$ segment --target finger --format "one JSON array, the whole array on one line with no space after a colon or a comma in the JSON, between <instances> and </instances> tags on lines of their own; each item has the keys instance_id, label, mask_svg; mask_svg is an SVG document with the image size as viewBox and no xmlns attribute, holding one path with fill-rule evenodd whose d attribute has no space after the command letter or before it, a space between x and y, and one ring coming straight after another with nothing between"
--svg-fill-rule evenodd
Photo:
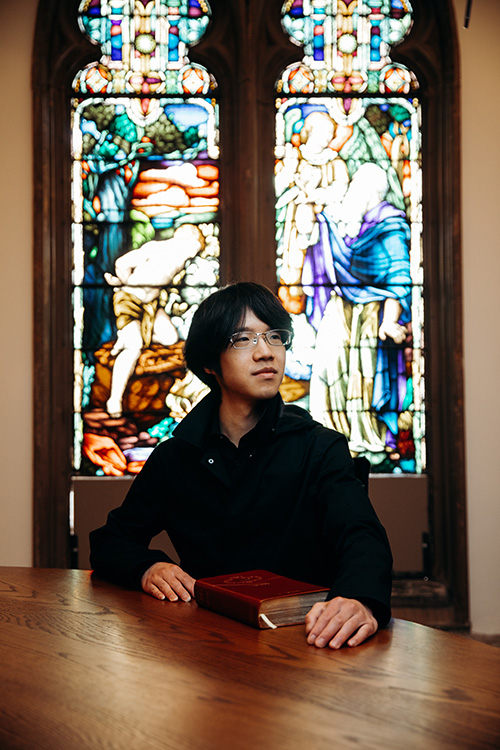
<instances>
[{"instance_id":1,"label":"finger","mask_svg":"<svg viewBox=\"0 0 500 750\"><path fill-rule=\"evenodd\" d=\"M322 609L309 633L307 640L309 644L314 644L317 638L321 637L325 638L324 632L326 628L331 637L339 630L346 618L342 616L341 611L340 604L333 600ZM325 645L326 640L318 646Z\"/></svg>"},{"instance_id":2,"label":"finger","mask_svg":"<svg viewBox=\"0 0 500 750\"><path fill-rule=\"evenodd\" d=\"M313 628L321 614L326 605L320 602L313 605L313 606L306 615L305 620L305 624L306 634L308 634Z\"/></svg>"},{"instance_id":3,"label":"finger","mask_svg":"<svg viewBox=\"0 0 500 750\"><path fill-rule=\"evenodd\" d=\"M151 577L146 577L142 580L141 584L143 591L149 595L161 600L164 600L166 597L163 591L157 585L152 582Z\"/></svg>"},{"instance_id":4,"label":"finger","mask_svg":"<svg viewBox=\"0 0 500 750\"><path fill-rule=\"evenodd\" d=\"M360 624L357 617L352 617L348 620L347 620L337 632L333 634L333 637L329 637L328 628L323 632L317 640L315 645L321 646L320 644L324 646L328 645L328 647L335 650L339 649L358 631Z\"/></svg>"},{"instance_id":5,"label":"finger","mask_svg":"<svg viewBox=\"0 0 500 750\"><path fill-rule=\"evenodd\" d=\"M167 599L170 601L176 601L180 598L183 601L190 601L194 593L194 586L195 580L178 566L170 563L154 563L145 573L141 581L142 588L148 593L159 599Z\"/></svg>"},{"instance_id":6,"label":"finger","mask_svg":"<svg viewBox=\"0 0 500 750\"><path fill-rule=\"evenodd\" d=\"M117 449L110 449L108 456L109 460L110 460L116 465L121 468L127 468L127 461L123 453Z\"/></svg>"},{"instance_id":7,"label":"finger","mask_svg":"<svg viewBox=\"0 0 500 750\"><path fill-rule=\"evenodd\" d=\"M177 601L178 597L164 578L160 575L152 573L151 574L145 575L141 584L144 591L158 599L163 600L167 598L171 601Z\"/></svg>"},{"instance_id":8,"label":"finger","mask_svg":"<svg viewBox=\"0 0 500 750\"><path fill-rule=\"evenodd\" d=\"M123 476L124 471L116 467L111 463L107 461L101 461L100 464L104 472L108 476Z\"/></svg>"},{"instance_id":9,"label":"finger","mask_svg":"<svg viewBox=\"0 0 500 750\"><path fill-rule=\"evenodd\" d=\"M152 593L156 598L163 599L167 599L172 602L178 601L180 597L184 601L189 601L191 597L187 591L174 578L170 582L160 577L156 577L148 587L148 593Z\"/></svg>"},{"instance_id":10,"label":"finger","mask_svg":"<svg viewBox=\"0 0 500 750\"><path fill-rule=\"evenodd\" d=\"M170 601L174 601L180 598L184 601L190 601L194 591L194 579L177 565L169 565L166 570L163 566L153 572L153 581L165 594Z\"/></svg>"},{"instance_id":11,"label":"finger","mask_svg":"<svg viewBox=\"0 0 500 750\"><path fill-rule=\"evenodd\" d=\"M145 590L147 593L160 600L165 600L167 597L165 593L159 587L154 584L151 584L146 586Z\"/></svg>"},{"instance_id":12,"label":"finger","mask_svg":"<svg viewBox=\"0 0 500 750\"><path fill-rule=\"evenodd\" d=\"M176 576L172 577L174 578L168 580L168 584L169 584L172 590L175 597L179 598L183 601L190 601L192 597L190 592L181 580ZM170 599L171 601L176 599Z\"/></svg>"},{"instance_id":13,"label":"finger","mask_svg":"<svg viewBox=\"0 0 500 750\"><path fill-rule=\"evenodd\" d=\"M344 622L342 626L334 635L329 637L328 628L325 629L316 640L315 645L319 646L326 645L333 649L340 649L347 641L349 646L353 647L358 645L376 632L378 628L378 624L374 618L370 616L367 620L361 613L357 612Z\"/></svg>"},{"instance_id":14,"label":"finger","mask_svg":"<svg viewBox=\"0 0 500 750\"><path fill-rule=\"evenodd\" d=\"M352 624L350 625L344 622L340 622L338 618L332 618L320 629L319 633L313 634L312 639L309 641L319 648L325 647L328 643L333 648L339 648L353 633L357 626Z\"/></svg>"},{"instance_id":15,"label":"finger","mask_svg":"<svg viewBox=\"0 0 500 750\"><path fill-rule=\"evenodd\" d=\"M184 587L189 593L193 598L194 592L195 579L193 578L187 573L181 569L177 577Z\"/></svg>"},{"instance_id":16,"label":"finger","mask_svg":"<svg viewBox=\"0 0 500 750\"><path fill-rule=\"evenodd\" d=\"M347 645L350 647L354 647L359 645L376 632L378 628L378 625L370 623L365 623L367 624L362 625L354 635L354 636L347 641Z\"/></svg>"},{"instance_id":17,"label":"finger","mask_svg":"<svg viewBox=\"0 0 500 750\"><path fill-rule=\"evenodd\" d=\"M341 597L337 597L329 602L318 619L308 638L308 643L313 643L319 647L323 647L333 639L335 641L333 647L340 647L345 641L349 637L367 620L367 612L359 603L352 600L347 600Z\"/></svg>"}]
</instances>

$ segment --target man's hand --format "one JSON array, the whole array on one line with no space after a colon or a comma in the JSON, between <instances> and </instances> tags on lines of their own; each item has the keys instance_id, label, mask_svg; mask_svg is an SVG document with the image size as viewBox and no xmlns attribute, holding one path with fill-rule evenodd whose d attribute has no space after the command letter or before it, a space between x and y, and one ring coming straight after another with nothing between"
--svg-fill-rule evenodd
<instances>
[{"instance_id":1,"label":"man's hand","mask_svg":"<svg viewBox=\"0 0 500 750\"><path fill-rule=\"evenodd\" d=\"M349 647L357 646L377 631L378 624L370 609L357 600L337 597L329 601L315 604L307 614L305 621L306 626L307 642L318 647L328 646L333 649L338 649L346 642Z\"/></svg>"},{"instance_id":2,"label":"man's hand","mask_svg":"<svg viewBox=\"0 0 500 750\"><path fill-rule=\"evenodd\" d=\"M142 575L141 584L144 591L158 599L162 600L167 599L172 602L180 600L189 602L194 595L194 588L195 580L178 566L174 564L159 562L154 564Z\"/></svg>"}]
</instances>

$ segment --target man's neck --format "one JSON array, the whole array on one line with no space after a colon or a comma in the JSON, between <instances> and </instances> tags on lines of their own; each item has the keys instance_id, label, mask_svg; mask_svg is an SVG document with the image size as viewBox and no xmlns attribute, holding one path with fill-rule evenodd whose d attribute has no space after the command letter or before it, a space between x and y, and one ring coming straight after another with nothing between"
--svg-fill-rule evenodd
<instances>
[{"instance_id":1,"label":"man's neck","mask_svg":"<svg viewBox=\"0 0 500 750\"><path fill-rule=\"evenodd\" d=\"M219 419L221 431L237 448L242 437L249 432L255 427L259 420L265 407L265 402L252 403L237 401L229 401L223 398L219 410Z\"/></svg>"}]
</instances>

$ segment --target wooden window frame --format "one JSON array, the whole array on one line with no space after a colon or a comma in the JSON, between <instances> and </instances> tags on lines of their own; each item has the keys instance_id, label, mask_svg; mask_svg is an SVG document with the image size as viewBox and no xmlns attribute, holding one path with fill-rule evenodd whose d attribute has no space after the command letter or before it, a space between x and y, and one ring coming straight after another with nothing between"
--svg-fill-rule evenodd
<instances>
[{"instance_id":1,"label":"wooden window frame","mask_svg":"<svg viewBox=\"0 0 500 750\"><path fill-rule=\"evenodd\" d=\"M458 48L452 0L414 0L414 27L405 41L392 50L391 57L413 69L421 84L423 119L423 155L424 245L428 458L432 580L443 583L455 626L468 624L468 592L465 487L460 200L460 105ZM70 109L71 85L74 75L84 65L96 59L96 49L81 33L77 22L78 0L45 0L39 4L33 55L34 175L34 343L35 347L34 410L35 457L34 462L34 565L65 568L72 563L68 521L71 478L73 366L71 299L71 208ZM191 52L191 60L205 64L218 80L221 102L221 238L221 281L255 280L276 288L274 222L274 187L272 166L274 159L274 83L281 69L302 57L301 50L283 35L280 18L281 0L210 0L213 16L206 36Z\"/></svg>"}]
</instances>

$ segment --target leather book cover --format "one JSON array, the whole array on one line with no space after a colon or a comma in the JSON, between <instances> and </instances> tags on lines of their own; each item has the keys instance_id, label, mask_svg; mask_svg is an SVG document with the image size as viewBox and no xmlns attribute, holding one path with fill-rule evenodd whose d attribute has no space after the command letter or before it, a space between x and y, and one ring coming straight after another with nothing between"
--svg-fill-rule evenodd
<instances>
[{"instance_id":1,"label":"leather book cover","mask_svg":"<svg viewBox=\"0 0 500 750\"><path fill-rule=\"evenodd\" d=\"M263 570L253 570L240 573L198 579L195 583L195 599L198 605L259 628L276 627L287 624L297 624L304 621L305 614L316 601L324 601L328 588L295 580Z\"/></svg>"}]
</instances>

